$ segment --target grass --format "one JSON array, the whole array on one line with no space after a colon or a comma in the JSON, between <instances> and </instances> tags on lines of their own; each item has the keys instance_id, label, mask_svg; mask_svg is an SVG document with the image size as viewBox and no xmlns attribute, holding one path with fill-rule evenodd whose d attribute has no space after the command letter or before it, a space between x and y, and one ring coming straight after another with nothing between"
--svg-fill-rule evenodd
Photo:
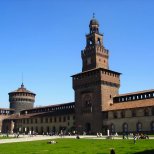
<instances>
[{"instance_id":1,"label":"grass","mask_svg":"<svg viewBox=\"0 0 154 154\"><path fill-rule=\"evenodd\" d=\"M133 143L133 140L101 140L95 139L97 140L91 139L78 139L80 140L74 139L56 139L55 141L59 142L56 144L47 144L47 140L41 141L23 142L17 143L1 144L0 147L0 154L110 154L110 149L114 147L116 154L144 154L139 152L147 151L143 153L146 154L154 154L154 140L137 140L136 144Z\"/></svg>"}]
</instances>

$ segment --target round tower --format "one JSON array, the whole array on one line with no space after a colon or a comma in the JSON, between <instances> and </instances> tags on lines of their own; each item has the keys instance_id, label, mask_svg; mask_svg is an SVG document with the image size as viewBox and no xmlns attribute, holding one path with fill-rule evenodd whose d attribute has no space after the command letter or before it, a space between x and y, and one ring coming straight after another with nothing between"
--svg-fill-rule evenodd
<instances>
[{"instance_id":1,"label":"round tower","mask_svg":"<svg viewBox=\"0 0 154 154\"><path fill-rule=\"evenodd\" d=\"M19 88L16 90L12 92L8 93L9 95L10 108L13 109L14 109L14 113L20 113L21 109L22 110L33 108L35 100L35 96L36 94L28 90L24 87L23 83L22 83L20 88Z\"/></svg>"}]
</instances>

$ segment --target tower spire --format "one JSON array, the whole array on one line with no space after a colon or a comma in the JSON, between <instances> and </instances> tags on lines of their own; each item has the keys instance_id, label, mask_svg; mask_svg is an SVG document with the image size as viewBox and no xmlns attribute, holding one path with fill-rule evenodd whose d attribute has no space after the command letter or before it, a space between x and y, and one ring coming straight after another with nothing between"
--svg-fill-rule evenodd
<instances>
[{"instance_id":1,"label":"tower spire","mask_svg":"<svg viewBox=\"0 0 154 154\"><path fill-rule=\"evenodd\" d=\"M23 72L22 74L22 81L21 88L24 88L23 79Z\"/></svg>"}]
</instances>

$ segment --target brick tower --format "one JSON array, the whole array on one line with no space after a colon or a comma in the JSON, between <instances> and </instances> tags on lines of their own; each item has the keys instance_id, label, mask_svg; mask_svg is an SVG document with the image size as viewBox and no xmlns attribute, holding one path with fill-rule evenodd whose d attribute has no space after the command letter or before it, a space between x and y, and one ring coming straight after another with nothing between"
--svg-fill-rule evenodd
<instances>
[{"instance_id":1,"label":"brick tower","mask_svg":"<svg viewBox=\"0 0 154 154\"><path fill-rule=\"evenodd\" d=\"M117 95L120 85L120 73L113 71L109 70L108 60L109 56L109 51L104 47L103 42L103 36L99 31L99 24L97 20L93 17L93 18L94 19L90 20L89 29L89 34L86 35L86 45L85 49L81 52L82 60L82 72L74 75L72 76L73 84L73 88L75 92L75 99L76 125L78 132L83 133L81 132L86 131L88 133L93 133L100 132L102 131L103 123L103 110L106 106L111 105L113 96Z\"/></svg>"},{"instance_id":2,"label":"brick tower","mask_svg":"<svg viewBox=\"0 0 154 154\"><path fill-rule=\"evenodd\" d=\"M12 109L14 109L14 113L21 113L19 112L26 109L30 109L33 108L35 100L35 96L37 95L32 92L28 90L24 87L23 83L22 82L21 87L14 91L9 93L9 97L10 107Z\"/></svg>"}]
</instances>

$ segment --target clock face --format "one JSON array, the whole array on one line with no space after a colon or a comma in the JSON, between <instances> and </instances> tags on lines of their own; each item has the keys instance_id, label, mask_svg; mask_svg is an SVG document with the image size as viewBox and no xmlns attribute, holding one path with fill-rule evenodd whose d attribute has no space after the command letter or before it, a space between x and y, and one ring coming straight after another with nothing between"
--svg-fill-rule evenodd
<instances>
[{"instance_id":1,"label":"clock face","mask_svg":"<svg viewBox=\"0 0 154 154\"><path fill-rule=\"evenodd\" d=\"M87 58L87 65L90 65L91 63L91 57Z\"/></svg>"}]
</instances>

